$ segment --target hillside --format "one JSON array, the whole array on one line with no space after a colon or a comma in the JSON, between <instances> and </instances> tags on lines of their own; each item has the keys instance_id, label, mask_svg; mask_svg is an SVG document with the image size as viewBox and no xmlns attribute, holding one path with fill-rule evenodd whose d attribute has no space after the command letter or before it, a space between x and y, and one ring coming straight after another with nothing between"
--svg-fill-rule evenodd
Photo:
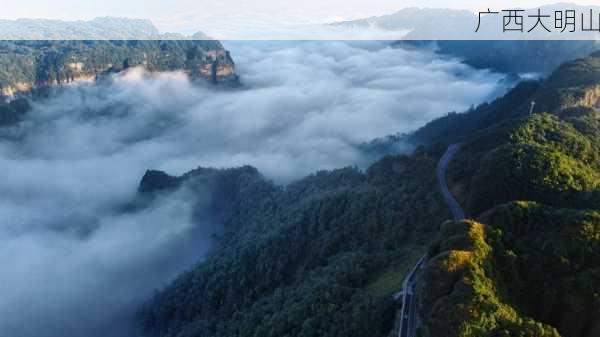
<instances>
[{"instance_id":1,"label":"hillside","mask_svg":"<svg viewBox=\"0 0 600 337\"><path fill-rule=\"evenodd\" d=\"M589 57L565 64L533 90L528 91L529 96L521 104L507 105L501 100L491 106L503 106L503 109L490 109L484 114L482 109L470 112L481 121L469 137L463 138L463 149L450 166L449 176L459 200L470 214L476 215L495 205L512 200L533 200L560 207L593 208L600 204L600 134L598 104L598 86L600 82L600 53ZM528 116L531 101L536 102L533 116ZM514 91L505 96L504 100L515 95Z\"/></svg>"},{"instance_id":2,"label":"hillside","mask_svg":"<svg viewBox=\"0 0 600 337\"><path fill-rule=\"evenodd\" d=\"M551 336L586 337L597 336L600 332L597 322L600 312L598 283L600 243L600 114L598 110L598 86L600 82L600 53L565 64L542 82L522 84L500 100L460 115L445 117L451 121L464 120L477 123L442 131L440 121L433 122L415 134L427 141L462 141L462 148L449 166L448 178L452 191L470 217L478 221L445 224L430 252L431 259L424 277L423 299L424 333L428 336ZM534 114L529 116L530 101L536 101Z\"/></svg>"},{"instance_id":3,"label":"hillside","mask_svg":"<svg viewBox=\"0 0 600 337\"><path fill-rule=\"evenodd\" d=\"M400 156L383 158L364 173L352 168L317 173L284 187L276 186L264 179L252 168L244 168L243 182L232 198L230 193L212 194L227 211L216 216L225 228L219 246L207 260L158 293L140 312L140 322L146 334L156 336L236 336L240 334L262 336L339 336L386 336L394 325L395 307L391 299L405 271L424 249L437 229L439 222L448 217L448 212L435 190L436 183L434 170L440 151L426 152L422 151L411 157ZM188 187L200 192L204 190L206 173L214 170L199 169L177 178L151 170L142 181L141 191L149 191L162 186L168 189ZM236 174L221 172L223 179L235 179Z\"/></svg>"},{"instance_id":4,"label":"hillside","mask_svg":"<svg viewBox=\"0 0 600 337\"><path fill-rule=\"evenodd\" d=\"M161 291L139 311L139 323L144 334L151 336L386 336L394 332L396 307L390 296L399 290L405 271L427 250L430 258L423 276L420 335L430 336L547 336L590 337L598 335L599 295L600 214L600 115L597 109L599 54L563 65L544 82L524 82L494 102L429 123L408 138L423 144L410 156L385 156L364 172L351 168L317 173L284 187L271 184L252 167L229 171L198 169L178 178L152 170L142 180L140 194L165 193L183 187L205 194L208 174L220 176L228 192L210 189L218 207L214 220L225 228L211 256ZM448 179L451 191L473 220L442 224L450 215L437 189L435 165L449 143L462 142L462 147L449 165ZM532 116L528 115L532 99L538 108ZM232 179L238 183L225 184Z\"/></svg>"},{"instance_id":5,"label":"hillside","mask_svg":"<svg viewBox=\"0 0 600 337\"><path fill-rule=\"evenodd\" d=\"M600 288L597 281L600 277L600 211L580 211L553 208L530 202L516 202L496 207L482 215L477 221L447 222L442 226L439 236L430 253L432 257L425 271L426 286L422 305L425 319L426 335L439 337L450 336L569 336L594 337L600 333L600 304L599 300Z\"/></svg>"},{"instance_id":6,"label":"hillside","mask_svg":"<svg viewBox=\"0 0 600 337\"><path fill-rule=\"evenodd\" d=\"M598 127L595 113L599 105L600 52L596 52L587 57L568 62L560 66L549 75L547 79L541 81L531 80L522 81L503 96L489 103L485 103L461 113L452 112L443 117L434 120L410 134L379 139L381 151L405 143L417 144L454 143L463 141L477 132L506 121L527 117L531 107L531 103L535 102L533 113L546 112L568 121L581 129L588 129L592 137L597 137Z\"/></svg>"}]
</instances>

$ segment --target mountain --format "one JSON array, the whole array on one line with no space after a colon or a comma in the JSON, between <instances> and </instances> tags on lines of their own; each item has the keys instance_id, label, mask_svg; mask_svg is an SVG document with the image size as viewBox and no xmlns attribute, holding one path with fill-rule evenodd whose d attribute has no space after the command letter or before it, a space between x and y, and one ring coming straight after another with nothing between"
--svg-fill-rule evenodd
<instances>
[{"instance_id":1,"label":"mountain","mask_svg":"<svg viewBox=\"0 0 600 337\"><path fill-rule=\"evenodd\" d=\"M481 215L477 221L448 222L443 224L439 235L430 252L431 258L424 272L425 286L422 306L425 319L425 328L421 333L426 336L546 336L550 337L567 336L594 337L600 333L598 295L600 248L598 242L600 215L599 211L554 208L531 202L511 202L494 208Z\"/></svg>"},{"instance_id":2,"label":"mountain","mask_svg":"<svg viewBox=\"0 0 600 337\"><path fill-rule=\"evenodd\" d=\"M80 81L90 81L99 76L131 67L142 66L149 71L153 72L183 70L193 77L205 78L215 83L218 82L235 80L234 63L229 54L218 41L182 40L157 40L139 41L135 40L95 41L38 41L20 40L18 41L0 41L0 96L12 96L38 89Z\"/></svg>"},{"instance_id":3,"label":"mountain","mask_svg":"<svg viewBox=\"0 0 600 337\"><path fill-rule=\"evenodd\" d=\"M570 26L563 32L562 27L555 26L560 23L555 21L555 12L574 11L576 16L583 15L584 20L594 19L600 9L600 6L588 5L584 6L566 3L558 3L531 8L507 7L481 8L482 12L489 9L492 13L481 15L481 20L478 13L465 10L460 10L437 8L420 8L412 7L404 8L392 14L355 20L331 23L331 26L361 28L373 28L390 31L406 32L402 39L419 41L424 40L512 40L525 38L529 40L596 40L600 35L594 24L589 31L582 30L583 25L574 29ZM508 19L508 10L520 10L517 14L522 17L522 27L516 25L505 28L520 28L516 31L504 30L504 18ZM538 10L541 23L537 22ZM592 11L592 17L588 14Z\"/></svg>"},{"instance_id":4,"label":"mountain","mask_svg":"<svg viewBox=\"0 0 600 337\"><path fill-rule=\"evenodd\" d=\"M441 54L457 57L467 64L479 69L490 69L506 73L525 74L536 74L547 75L564 62L582 57L600 49L600 42L590 40L513 40L509 41L501 40L474 40L468 41L442 40L433 42L411 41L403 41L395 44L399 46L426 46L435 50Z\"/></svg>"},{"instance_id":5,"label":"mountain","mask_svg":"<svg viewBox=\"0 0 600 337\"><path fill-rule=\"evenodd\" d=\"M451 36L444 36L444 38L464 38L464 32L470 32L474 29L472 24L477 22L475 14L467 10L456 10L446 9L409 7L400 10L394 13L377 17L372 17L361 19L331 23L330 25L340 27L365 28L372 27L384 30L393 31L407 31L406 39L428 40L439 38L441 34L456 34ZM433 21L437 25L430 25Z\"/></svg>"},{"instance_id":6,"label":"mountain","mask_svg":"<svg viewBox=\"0 0 600 337\"><path fill-rule=\"evenodd\" d=\"M438 225L449 214L435 190L436 182L434 173L438 151L416 153L413 157L393 156L383 158L366 172L351 168L319 172L284 187L273 185L252 168L242 168L227 172L200 168L178 178L156 172L146 175L140 186L141 191L155 190L168 192L175 188L186 188L200 192L206 191L206 175L215 172L225 181L237 181L228 185L236 188L213 194L224 211L215 216L225 228L218 247L206 261L179 278L156 295L139 313L140 324L145 334L159 336L238 336L241 330L246 334L265 336L297 335L343 336L386 335L394 325L395 307L391 297L412 258L425 250Z\"/></svg>"},{"instance_id":7,"label":"mountain","mask_svg":"<svg viewBox=\"0 0 600 337\"><path fill-rule=\"evenodd\" d=\"M200 32L191 37L170 33L161 34L150 20L109 17L102 17L87 21L69 21L42 19L32 19L0 20L0 40L158 40L181 39L197 39L206 40L211 38Z\"/></svg>"},{"instance_id":8,"label":"mountain","mask_svg":"<svg viewBox=\"0 0 600 337\"><path fill-rule=\"evenodd\" d=\"M517 33L503 32L502 14L482 16L480 32L475 32L478 22L478 14L464 10L418 8L406 8L392 14L356 20L333 23L334 26L370 29L374 28L386 31L406 31L403 39L394 44L399 47L424 47L431 48L442 54L460 58L466 63L477 68L487 68L506 73L534 73L547 74L566 61L582 57L600 49L599 34L579 31L567 34L555 29L553 20L545 23L552 33L537 29L529 33ZM526 18L530 15L537 15L538 8L543 15L554 15L555 11L574 10L579 15L589 12L590 8L594 13L600 12L600 6L580 6L572 4L555 4L528 9L521 14ZM500 11L506 8L492 8L491 11Z\"/></svg>"},{"instance_id":9,"label":"mountain","mask_svg":"<svg viewBox=\"0 0 600 337\"><path fill-rule=\"evenodd\" d=\"M228 51L224 49L221 43L199 32L190 37L169 33L161 34L149 20L105 17L86 21L68 21L36 19L0 20L0 100L74 82L93 80L101 76L139 65L152 72L184 70L191 78L204 78L213 83L236 83L235 64ZM9 109L5 104L2 109ZM1 117L4 121L10 118Z\"/></svg>"},{"instance_id":10,"label":"mountain","mask_svg":"<svg viewBox=\"0 0 600 337\"><path fill-rule=\"evenodd\" d=\"M27 112L29 104L22 101L32 98L53 88L80 82L88 82L125 69L139 66L150 72L183 71L192 79L200 79L215 84L235 85L239 81L235 71L235 64L228 51L224 49L220 42L213 40L122 40L108 41L104 40L88 41L41 41L19 40L17 41L0 41L0 126L13 125Z\"/></svg>"},{"instance_id":11,"label":"mountain","mask_svg":"<svg viewBox=\"0 0 600 337\"><path fill-rule=\"evenodd\" d=\"M600 255L600 118L597 89L600 85L600 53L561 65L547 80L523 82L497 101L433 121L408 137L419 145L411 155L384 156L364 172L353 167L319 172L285 186L276 186L251 167L225 170L199 168L177 178L160 171L149 171L141 182L140 194L171 193L180 187L205 194L207 187L218 202L214 218L224 229L213 253L203 262L160 291L140 309L138 316L141 331L147 336L386 336L397 333L396 306L391 295L399 291L406 272L425 252L428 257L418 290L421 323L417 336L552 336L587 337L598 336ZM447 178L450 190L465 210L470 220L443 222L452 217L438 190L435 171L438 161L450 143L462 143L448 167ZM537 103L529 114L532 100Z\"/></svg>"},{"instance_id":12,"label":"mountain","mask_svg":"<svg viewBox=\"0 0 600 337\"><path fill-rule=\"evenodd\" d=\"M421 138L430 141L461 141L463 146L449 167L448 178L454 195L474 221L458 222L445 224L430 251L431 257L424 276L423 303L426 336L597 336L600 330L597 320L600 314L598 278L600 274L600 120L598 89L600 85L600 52L566 64L540 83L525 83L494 103L477 108L462 115L453 115L432 123L418 132ZM444 119L456 127L456 133L450 129L440 132L439 127ZM458 126L458 119L476 122L471 125ZM530 116L531 101L536 103Z\"/></svg>"}]
</instances>

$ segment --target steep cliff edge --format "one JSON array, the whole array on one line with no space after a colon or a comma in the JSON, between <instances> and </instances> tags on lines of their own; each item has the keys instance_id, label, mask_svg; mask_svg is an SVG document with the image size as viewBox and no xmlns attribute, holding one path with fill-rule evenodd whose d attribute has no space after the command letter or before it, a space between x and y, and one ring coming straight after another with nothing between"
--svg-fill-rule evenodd
<instances>
[{"instance_id":1,"label":"steep cliff edge","mask_svg":"<svg viewBox=\"0 0 600 337\"><path fill-rule=\"evenodd\" d=\"M142 66L150 72L173 71L185 71L192 79L204 79L214 83L234 83L238 80L235 71L235 64L228 51L224 49L220 42L212 40L140 40L96 41L0 41L0 97L12 97L25 93L54 86L58 86L79 81L92 81L102 75L123 70L131 67Z\"/></svg>"}]
</instances>

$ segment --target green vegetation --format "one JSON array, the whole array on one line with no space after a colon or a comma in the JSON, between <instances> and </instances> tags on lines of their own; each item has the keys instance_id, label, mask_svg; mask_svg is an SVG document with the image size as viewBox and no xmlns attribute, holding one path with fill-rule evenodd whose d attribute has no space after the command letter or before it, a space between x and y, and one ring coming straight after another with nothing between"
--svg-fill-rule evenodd
<instances>
[{"instance_id":1,"label":"green vegetation","mask_svg":"<svg viewBox=\"0 0 600 337\"><path fill-rule=\"evenodd\" d=\"M391 296L399 290L397 285L402 284L405 276L419 259L425 254L424 247L411 247L410 250L409 256L398 265L392 265L377 278L370 282L366 287L367 292L372 295L384 297L385 296Z\"/></svg>"},{"instance_id":2,"label":"green vegetation","mask_svg":"<svg viewBox=\"0 0 600 337\"><path fill-rule=\"evenodd\" d=\"M559 111L563 109L585 105L592 106L596 105L599 97L600 99L600 84L598 80L600 76L600 51L588 57L566 63L557 69L544 83L541 89L533 98L538 103L540 111Z\"/></svg>"},{"instance_id":3,"label":"green vegetation","mask_svg":"<svg viewBox=\"0 0 600 337\"><path fill-rule=\"evenodd\" d=\"M517 202L496 207L485 213L480 219L485 225L473 221L451 222L445 223L436 242L431 249L432 256L425 273L426 286L423 303L428 336L560 336L596 336L600 330L600 325L597 320L600 315L600 285L597 281L600 275L600 212L557 209L529 202Z\"/></svg>"},{"instance_id":4,"label":"green vegetation","mask_svg":"<svg viewBox=\"0 0 600 337\"><path fill-rule=\"evenodd\" d=\"M523 81L510 91L503 97L497 99L490 103L485 103L461 113L452 112L445 116L434 120L402 139L390 139L390 142L397 142L401 140L411 143L426 144L444 143L445 144L461 142L470 137L474 133L478 131L489 127L510 118L518 117L523 115L523 111L529 108L529 103L528 99L540 88L541 83L537 81Z\"/></svg>"},{"instance_id":5,"label":"green vegetation","mask_svg":"<svg viewBox=\"0 0 600 337\"><path fill-rule=\"evenodd\" d=\"M252 168L233 169L229 171L198 169L180 178L173 178L150 171L142 183L144 191L175 188L179 184L202 192L210 185L216 207L215 218L223 221L225 230L213 255L160 292L140 311L139 318L144 331L149 335L172 336L386 336L394 325L395 307L390 294L399 291L404 273L429 243L442 220L450 215L436 191L435 165L441 153L423 151L411 157L391 156L383 158L364 173L352 168L317 173L282 188L266 181ZM236 181L228 184L214 182L215 180Z\"/></svg>"},{"instance_id":6,"label":"green vegetation","mask_svg":"<svg viewBox=\"0 0 600 337\"><path fill-rule=\"evenodd\" d=\"M463 150L451 164L449 174L453 185L460 186L461 192L457 195L469 214L476 215L495 205L513 200L531 200L562 207L583 208L593 208L600 204L600 139L592 133L583 133L577 130L571 122L553 115L541 113L535 115L531 118L510 120L478 132L464 143Z\"/></svg>"},{"instance_id":7,"label":"green vegetation","mask_svg":"<svg viewBox=\"0 0 600 337\"><path fill-rule=\"evenodd\" d=\"M392 138L422 143L411 156L385 156L364 172L351 168L316 173L283 188L266 181L252 168L225 170L197 169L179 178L150 170L140 187L140 194L164 193L183 186L204 193L209 185L215 217L225 228L211 257L159 292L139 312L140 327L147 336L387 336L394 326L395 307L390 295L397 291L407 270L428 246L430 258L420 288L424 325L418 329L420 335L435 337L533 336L544 337L592 337L600 335L600 164L600 125L596 87L600 82L600 54L564 66L544 82L524 82L500 99L459 114L452 114L430 123L412 135ZM448 176L451 191L475 221L445 222L436 237L438 224L451 216L438 193L434 169L447 144L462 141L462 147L450 164ZM534 99L540 110L530 117L529 106ZM386 142L368 145L383 149Z\"/></svg>"},{"instance_id":8,"label":"green vegetation","mask_svg":"<svg viewBox=\"0 0 600 337\"><path fill-rule=\"evenodd\" d=\"M128 67L142 65L150 71L183 70L189 71L191 75L210 77L210 66L215 62L218 67L233 66L233 61L218 41L179 40L117 41L0 41L0 91L33 89L58 83L65 83L81 77L93 77L109 72L122 70ZM208 65L207 70L202 69Z\"/></svg>"},{"instance_id":9,"label":"green vegetation","mask_svg":"<svg viewBox=\"0 0 600 337\"><path fill-rule=\"evenodd\" d=\"M364 172L351 168L319 172L284 187L273 185L251 167L226 170L198 169L176 178L157 171L148 171L140 187L140 194L167 193L178 188L187 188L200 194L211 191L211 216L225 228L212 255L159 292L137 314L142 332L152 336L387 336L393 328L396 309L390 295L399 290L404 274L428 246L430 258L420 288L424 324L418 333L430 337L483 336L593 337L600 335L600 210L600 125L596 87L600 82L600 54L564 66L543 82L524 82L497 101L434 121L407 138L422 144L411 156L385 156ZM449 143L461 141L463 146L449 165L449 187L469 215L478 220L444 222L438 234L438 224L451 217L437 190L435 171L437 161ZM539 109L530 117L529 106L534 99Z\"/></svg>"},{"instance_id":10,"label":"green vegetation","mask_svg":"<svg viewBox=\"0 0 600 337\"><path fill-rule=\"evenodd\" d=\"M500 112L498 121L486 125L479 117L480 129L469 133L467 137L456 136L463 144L460 152L450 164L448 176L452 191L471 216L479 220L444 223L437 240L430 250L431 259L424 275L423 302L426 336L547 336L590 337L600 335L600 212L600 114L597 109L600 78L600 54L596 55L564 65L525 97L521 104L515 102L513 111L495 110ZM449 139L429 125L430 130L421 131L431 142ZM533 99L537 102L537 113L530 117L526 108ZM515 93L510 94L491 104L491 110Z\"/></svg>"},{"instance_id":11,"label":"green vegetation","mask_svg":"<svg viewBox=\"0 0 600 337\"><path fill-rule=\"evenodd\" d=\"M29 108L29 103L22 98L45 92L51 87L79 80L94 80L102 76L137 66L142 66L150 72L171 71L180 70L186 72L192 79L201 78L206 79L213 83L237 83L237 76L234 71L234 63L229 54L217 40L147 40L141 41L133 40L103 41L42 41L16 40L14 41L0 41L0 126L9 126L19 122L23 115ZM5 103L5 98L19 98L12 103Z\"/></svg>"},{"instance_id":12,"label":"green vegetation","mask_svg":"<svg viewBox=\"0 0 600 337\"><path fill-rule=\"evenodd\" d=\"M532 200L559 207L584 208L596 208L600 203L600 113L597 109L600 102L600 53L565 64L543 82L523 82L497 101L471 109L463 114L452 114L431 122L408 137L408 141L427 144L443 144L462 142L462 150L451 163L449 169L449 179L453 192L467 213L475 216L496 205L514 200ZM532 100L536 102L533 116L528 116Z\"/></svg>"},{"instance_id":13,"label":"green vegetation","mask_svg":"<svg viewBox=\"0 0 600 337\"><path fill-rule=\"evenodd\" d=\"M600 333L600 141L600 54L566 64L544 81L525 81L496 101L433 121L411 135L395 136L368 146L384 153L390 143L408 141L421 145L409 156L384 156L364 172L354 168L318 172L283 187L268 181L252 166L221 170L202 167L176 178L159 171L148 171L139 185L139 200L127 207L144 207L149 199L184 188L194 193L211 220L224 229L215 235L215 248L209 257L159 291L141 307L137 316L141 331L148 336L187 337L267 336L343 337L388 336L394 325L396 306L390 295L398 291L406 272L426 250L431 257L422 277L422 335L431 337L482 336L595 337ZM35 89L142 65L150 71L179 70L214 81L227 67L234 68L231 58L217 41L0 41L0 89L5 93ZM451 190L472 220L443 222L451 216L438 191L435 168L447 144L461 142L463 146L449 165L448 179ZM25 99L0 104L0 125L16 124L30 107ZM536 101L535 115L529 116L530 102Z\"/></svg>"}]
</instances>

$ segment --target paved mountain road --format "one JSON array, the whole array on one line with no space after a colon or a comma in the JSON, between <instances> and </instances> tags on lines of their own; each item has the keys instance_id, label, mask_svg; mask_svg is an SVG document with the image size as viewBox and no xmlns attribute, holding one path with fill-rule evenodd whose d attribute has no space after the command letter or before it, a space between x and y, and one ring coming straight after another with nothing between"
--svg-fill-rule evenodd
<instances>
[{"instance_id":1,"label":"paved mountain road","mask_svg":"<svg viewBox=\"0 0 600 337\"><path fill-rule=\"evenodd\" d=\"M416 328L418 323L417 308L418 299L414 291L419 279L415 277L419 270L424 267L426 260L426 255L423 255L411 270L404 280L402 287L402 305L398 337L415 337L416 333ZM460 148L460 144L453 144L448 147L446 151L440 159L436 170L437 180L445 202L451 210L454 220L460 220L465 219L465 214L459 203L455 199L450 192L447 185L446 176L446 169L453 156L457 153Z\"/></svg>"},{"instance_id":2,"label":"paved mountain road","mask_svg":"<svg viewBox=\"0 0 600 337\"><path fill-rule=\"evenodd\" d=\"M460 144L451 144L448 148L444 154L441 158L438 164L436 172L439 186L443 196L444 200L450 209L452 213L455 220L460 220L465 219L465 214L463 210L460 205L452 195L449 190L447 185L446 176L446 170L448 165L452 158L460 148Z\"/></svg>"}]
</instances>

